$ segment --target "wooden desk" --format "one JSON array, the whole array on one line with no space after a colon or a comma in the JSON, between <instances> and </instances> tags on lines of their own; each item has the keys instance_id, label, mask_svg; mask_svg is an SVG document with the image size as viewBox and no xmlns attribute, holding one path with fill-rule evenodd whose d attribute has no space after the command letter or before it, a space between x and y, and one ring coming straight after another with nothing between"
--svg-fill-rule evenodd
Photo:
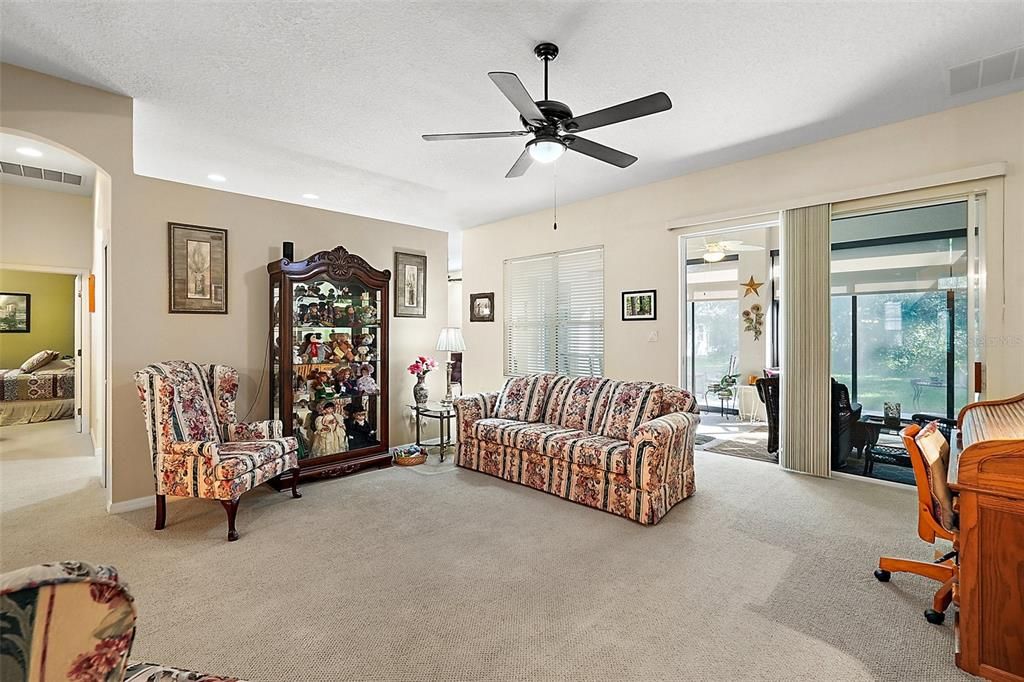
<instances>
[{"instance_id":1,"label":"wooden desk","mask_svg":"<svg viewBox=\"0 0 1024 682\"><path fill-rule=\"evenodd\" d=\"M952 596L957 609L955 622L957 645L956 664L967 672L1001 682L1024 682L1024 398L1023 394L1007 400L978 402L964 407L958 417L960 453L951 453L949 484L958 494L956 502L960 523L953 542L959 554Z\"/></svg>"}]
</instances>

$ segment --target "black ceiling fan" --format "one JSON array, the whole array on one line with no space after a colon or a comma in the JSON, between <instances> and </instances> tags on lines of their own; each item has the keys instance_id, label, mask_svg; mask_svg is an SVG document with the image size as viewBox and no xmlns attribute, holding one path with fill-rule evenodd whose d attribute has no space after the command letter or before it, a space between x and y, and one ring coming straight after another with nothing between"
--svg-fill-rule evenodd
<instances>
[{"instance_id":1,"label":"black ceiling fan","mask_svg":"<svg viewBox=\"0 0 1024 682\"><path fill-rule=\"evenodd\" d=\"M534 101L516 74L508 72L489 72L489 77L519 112L523 130L501 132L455 133L422 135L423 139L429 141L464 140L533 136L505 178L521 177L534 161L546 163L556 160L567 149L589 156L624 169L636 161L636 157L598 143L578 137L576 133L668 110L672 105L668 96L661 92L576 117L565 103L548 99L548 64L556 58L559 51L557 46L551 43L540 43L534 49L534 53L544 64L544 100Z\"/></svg>"}]
</instances>

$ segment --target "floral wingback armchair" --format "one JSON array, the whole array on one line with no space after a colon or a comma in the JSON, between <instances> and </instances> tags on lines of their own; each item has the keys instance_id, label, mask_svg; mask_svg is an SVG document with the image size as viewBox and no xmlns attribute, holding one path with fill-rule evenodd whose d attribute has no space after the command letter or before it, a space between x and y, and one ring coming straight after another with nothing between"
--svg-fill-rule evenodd
<instances>
[{"instance_id":1,"label":"floral wingback armchair","mask_svg":"<svg viewBox=\"0 0 1024 682\"><path fill-rule=\"evenodd\" d=\"M134 375L145 414L156 484L156 530L162 530L166 522L166 495L216 499L224 506L228 517L228 541L236 540L235 518L241 494L287 471L291 473L292 496L301 497L296 488L299 472L296 438L282 436L283 424L278 420L238 424L235 407L238 384L238 370L224 365L202 365L185 361L168 361L147 366Z\"/></svg>"},{"instance_id":2,"label":"floral wingback armchair","mask_svg":"<svg viewBox=\"0 0 1024 682\"><path fill-rule=\"evenodd\" d=\"M155 680L170 682L242 682L234 678L208 675L150 663L128 664L128 658L135 634L137 612L133 599L114 568L69 561L34 566L0 575L0 621L3 627L3 639L0 651L0 671L4 682L38 682L64 680L71 682L139 682Z\"/></svg>"}]
</instances>

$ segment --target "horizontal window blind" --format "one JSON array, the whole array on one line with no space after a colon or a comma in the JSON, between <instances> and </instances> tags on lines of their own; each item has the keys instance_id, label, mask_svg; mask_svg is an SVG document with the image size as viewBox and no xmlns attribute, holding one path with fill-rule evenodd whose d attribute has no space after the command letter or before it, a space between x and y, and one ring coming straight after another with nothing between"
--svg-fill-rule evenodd
<instances>
[{"instance_id":1,"label":"horizontal window blind","mask_svg":"<svg viewBox=\"0 0 1024 682\"><path fill-rule=\"evenodd\" d=\"M505 375L515 375L546 372L583 376L603 374L604 324L603 248L597 247L505 261L504 289Z\"/></svg>"}]
</instances>

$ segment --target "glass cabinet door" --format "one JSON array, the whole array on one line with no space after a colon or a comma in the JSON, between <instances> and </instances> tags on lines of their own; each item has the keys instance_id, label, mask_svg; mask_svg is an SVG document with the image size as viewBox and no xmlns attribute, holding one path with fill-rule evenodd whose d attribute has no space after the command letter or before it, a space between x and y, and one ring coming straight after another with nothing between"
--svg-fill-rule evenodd
<instances>
[{"instance_id":1,"label":"glass cabinet door","mask_svg":"<svg viewBox=\"0 0 1024 682\"><path fill-rule=\"evenodd\" d=\"M379 445L378 427L381 415L380 389L377 382L381 363L380 334L381 289L367 286L358 280L336 281L322 275L305 281L292 281L290 345L280 350L291 353L292 433L299 440L299 459L324 457Z\"/></svg>"}]
</instances>

